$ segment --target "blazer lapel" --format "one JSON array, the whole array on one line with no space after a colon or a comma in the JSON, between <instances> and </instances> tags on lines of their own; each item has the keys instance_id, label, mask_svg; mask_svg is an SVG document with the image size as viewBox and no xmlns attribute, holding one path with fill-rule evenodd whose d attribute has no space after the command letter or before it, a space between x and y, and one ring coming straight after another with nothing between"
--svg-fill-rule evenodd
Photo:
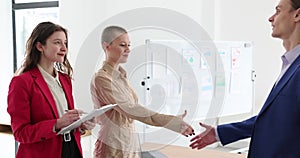
<instances>
[{"instance_id":1,"label":"blazer lapel","mask_svg":"<svg viewBox=\"0 0 300 158\"><path fill-rule=\"evenodd\" d=\"M41 73L38 69L39 68L35 68L29 71L31 72L31 73L37 86L41 91L44 94L45 98L48 102L52 111L52 112L55 117L55 118L59 118L58 112L57 110L55 101L50 90Z\"/></svg>"},{"instance_id":2,"label":"blazer lapel","mask_svg":"<svg viewBox=\"0 0 300 158\"><path fill-rule=\"evenodd\" d=\"M281 90L286 84L291 77L292 77L295 72L299 67L300 63L300 56L298 56L296 60L293 63L288 69L282 77L278 82L276 86L275 84L269 95L266 101L259 114L263 113L267 108L268 107L269 107L272 102L276 97Z\"/></svg>"},{"instance_id":3,"label":"blazer lapel","mask_svg":"<svg viewBox=\"0 0 300 158\"><path fill-rule=\"evenodd\" d=\"M63 89L65 93L66 98L68 103L68 108L70 109L74 109L74 104L72 94L72 85L70 79L66 76L64 75L66 74L59 73L59 79Z\"/></svg>"}]
</instances>

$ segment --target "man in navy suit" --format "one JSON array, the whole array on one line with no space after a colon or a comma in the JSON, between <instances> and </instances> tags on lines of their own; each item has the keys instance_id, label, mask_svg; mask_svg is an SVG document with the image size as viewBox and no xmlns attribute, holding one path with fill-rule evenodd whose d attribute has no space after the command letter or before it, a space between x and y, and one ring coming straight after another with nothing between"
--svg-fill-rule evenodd
<instances>
[{"instance_id":1,"label":"man in navy suit","mask_svg":"<svg viewBox=\"0 0 300 158\"><path fill-rule=\"evenodd\" d=\"M225 145L238 140L251 137L251 140L248 154L248 158L300 158L300 75L300 56L300 0L280 0L279 4L276 7L276 13L269 18L273 28L272 36L283 40L283 45L287 51L282 56L283 65L281 73L262 108L258 115L244 121L221 125L214 127L200 123L202 127L207 128L204 132L191 139L190 147L194 149L200 149L208 145L218 141Z\"/></svg>"}]
</instances>

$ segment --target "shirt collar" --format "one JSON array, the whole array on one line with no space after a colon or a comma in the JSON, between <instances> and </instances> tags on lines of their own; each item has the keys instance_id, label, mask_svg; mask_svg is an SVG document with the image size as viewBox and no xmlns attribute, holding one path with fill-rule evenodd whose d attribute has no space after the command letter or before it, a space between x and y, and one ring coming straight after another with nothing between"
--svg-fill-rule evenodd
<instances>
[{"instance_id":1,"label":"shirt collar","mask_svg":"<svg viewBox=\"0 0 300 158\"><path fill-rule=\"evenodd\" d=\"M299 55L300 53L300 45L298 45L291 50L287 52L281 57L284 63L285 63L289 65L294 62Z\"/></svg>"},{"instance_id":2,"label":"shirt collar","mask_svg":"<svg viewBox=\"0 0 300 158\"><path fill-rule=\"evenodd\" d=\"M50 81L55 81L56 82L57 81L59 85L61 85L59 79L59 74L57 70L55 68L54 71L55 77L54 77L47 72L38 64L38 68L40 71L45 80Z\"/></svg>"},{"instance_id":3,"label":"shirt collar","mask_svg":"<svg viewBox=\"0 0 300 158\"><path fill-rule=\"evenodd\" d=\"M119 65L118 67L114 67L110 65L110 64L105 61L103 62L103 66L102 68L111 75L115 76L124 77L126 78L127 74L124 68Z\"/></svg>"}]
</instances>

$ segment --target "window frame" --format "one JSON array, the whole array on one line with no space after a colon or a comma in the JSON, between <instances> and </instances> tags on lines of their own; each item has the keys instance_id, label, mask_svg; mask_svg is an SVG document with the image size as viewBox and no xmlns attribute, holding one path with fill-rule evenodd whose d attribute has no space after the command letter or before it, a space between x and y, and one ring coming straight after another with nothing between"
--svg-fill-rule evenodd
<instances>
[{"instance_id":1,"label":"window frame","mask_svg":"<svg viewBox=\"0 0 300 158\"><path fill-rule=\"evenodd\" d=\"M14 73L16 71L18 67L17 62L18 61L17 56L17 48L16 25L16 11L18 10L29 9L46 8L59 7L59 1L53 1L37 2L19 3L15 3L15 0L12 0L12 24L13 30L12 28L13 38L13 69Z\"/></svg>"}]
</instances>

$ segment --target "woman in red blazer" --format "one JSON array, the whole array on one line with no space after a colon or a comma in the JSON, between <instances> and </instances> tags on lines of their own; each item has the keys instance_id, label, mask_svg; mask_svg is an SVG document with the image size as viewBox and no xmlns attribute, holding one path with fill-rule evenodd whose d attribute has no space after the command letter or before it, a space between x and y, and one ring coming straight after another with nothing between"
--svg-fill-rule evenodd
<instances>
[{"instance_id":1,"label":"woman in red blazer","mask_svg":"<svg viewBox=\"0 0 300 158\"><path fill-rule=\"evenodd\" d=\"M42 22L36 26L28 40L26 46L26 54L24 62L21 68L16 72L16 76L12 78L9 88L8 97L8 106L7 110L11 117L11 124L15 140L19 142L19 146L16 158L58 158L62 157L75 158L82 158L82 151L80 143L80 130L91 126L90 122L84 123L80 128L71 131L62 135L57 135L57 131L79 119L81 111L74 109L74 103L72 93L72 86L71 82L72 68L67 58L67 30L60 26L49 22Z\"/></svg>"}]
</instances>

